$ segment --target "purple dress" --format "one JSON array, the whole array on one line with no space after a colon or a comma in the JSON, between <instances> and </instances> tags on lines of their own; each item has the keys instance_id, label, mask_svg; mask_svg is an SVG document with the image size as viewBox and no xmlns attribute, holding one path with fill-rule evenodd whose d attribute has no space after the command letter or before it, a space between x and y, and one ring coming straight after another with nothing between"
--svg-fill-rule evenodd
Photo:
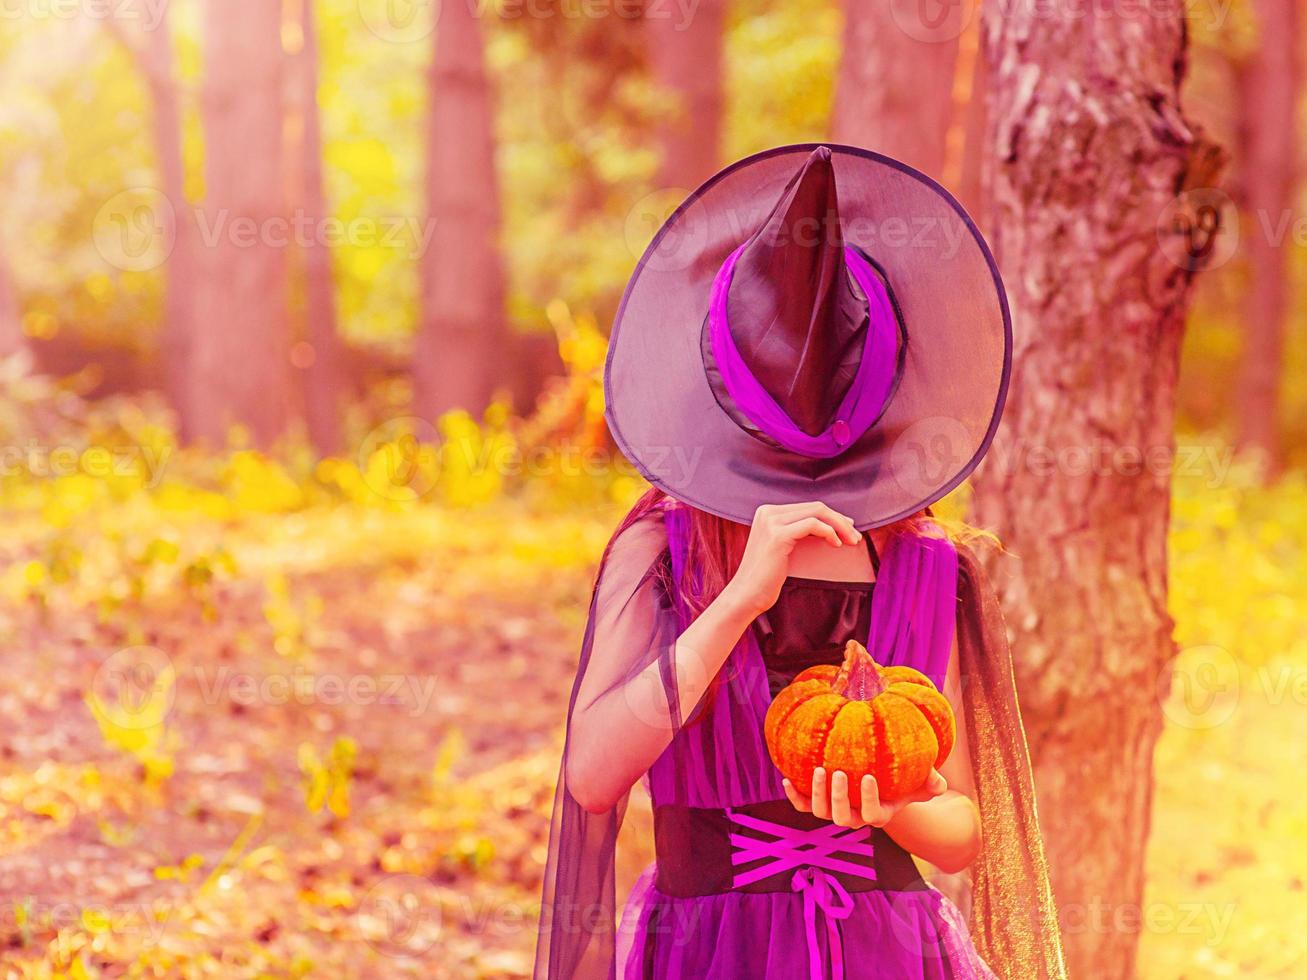
<instances>
[{"instance_id":1,"label":"purple dress","mask_svg":"<svg viewBox=\"0 0 1307 980\"><path fill-rule=\"evenodd\" d=\"M618 965L625 980L744 980L839 980L843 977L925 980L995 977L973 949L961 911L923 880L910 856L881 829L849 830L797 811L789 804L762 738L762 718L772 697L807 666L841 663L845 641L854 637L870 647L875 584L789 578L777 602L726 661L727 682L690 717L649 773L647 783L654 805L656 863L637 882L626 905L619 933ZM910 647L944 652L943 661L911 663L942 686L952 629L947 636Z\"/></svg>"}]
</instances>

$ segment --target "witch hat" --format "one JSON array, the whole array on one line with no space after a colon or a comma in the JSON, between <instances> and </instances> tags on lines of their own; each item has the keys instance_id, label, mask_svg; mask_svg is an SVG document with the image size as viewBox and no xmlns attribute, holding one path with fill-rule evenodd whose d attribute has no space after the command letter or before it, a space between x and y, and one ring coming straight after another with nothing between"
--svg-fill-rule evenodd
<instances>
[{"instance_id":1,"label":"witch hat","mask_svg":"<svg viewBox=\"0 0 1307 980\"><path fill-rule=\"evenodd\" d=\"M947 493L979 463L998 423L1010 368L1010 323L1002 285L990 252L961 206L935 181L892 159L854 147L802 145L775 149L738 162L705 183L667 220L636 268L614 325L605 380L608 422L618 444L646 478L676 498L727 518L747 522L759 504L820 499L868 527L907 517Z\"/></svg>"}]
</instances>

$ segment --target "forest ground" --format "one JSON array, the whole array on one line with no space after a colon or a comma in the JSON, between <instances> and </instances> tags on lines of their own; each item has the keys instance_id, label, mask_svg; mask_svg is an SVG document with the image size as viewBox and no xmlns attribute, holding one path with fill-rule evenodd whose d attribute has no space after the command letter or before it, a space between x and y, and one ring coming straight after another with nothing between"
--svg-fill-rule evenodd
<instances>
[{"instance_id":1,"label":"forest ground","mask_svg":"<svg viewBox=\"0 0 1307 980\"><path fill-rule=\"evenodd\" d=\"M303 493L252 456L209 489L165 485L148 491L74 480L11 494L0 607L0 707L8 727L0 746L0 950L4 977L520 977L528 974L563 712L594 561L621 509L609 500L562 508L502 498L468 507L402 503L379 506ZM1285 602L1283 576L1300 574L1303 550L1266 531L1304 498L1301 479L1269 491L1177 494L1175 585L1182 676L1223 697L1210 678L1231 670L1243 683L1232 704L1198 715L1170 701L1157 765L1158 791L1145 906L1127 927L1143 930L1142 977L1300 977L1307 969L1306 813L1293 790L1307 733L1301 681L1306 653L1291 619L1249 653L1232 638ZM1223 600L1240 606L1219 612L1211 574L1250 547L1267 563ZM283 504L256 512L241 503L245 491ZM1104 928L1092 914L1067 926Z\"/></svg>"}]
</instances>

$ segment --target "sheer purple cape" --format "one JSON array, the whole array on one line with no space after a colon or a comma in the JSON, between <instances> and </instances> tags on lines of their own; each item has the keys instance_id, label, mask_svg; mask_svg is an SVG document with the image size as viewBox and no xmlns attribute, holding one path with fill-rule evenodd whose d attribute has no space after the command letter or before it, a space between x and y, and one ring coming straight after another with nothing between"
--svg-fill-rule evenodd
<instances>
[{"instance_id":1,"label":"sheer purple cape","mask_svg":"<svg viewBox=\"0 0 1307 980\"><path fill-rule=\"evenodd\" d=\"M684 567L685 510L675 505L633 511L613 535L600 566L569 707L567 734L553 812L535 966L536 980L616 980L620 950L632 942L619 928L615 860L627 797L603 812L587 812L568 786L569 766L581 759L602 766L607 739L574 739L572 722L580 704L603 715L605 732L653 758L646 784L657 801L697 806L728 806L784 797L780 779L767 756L760 725L768 700L756 646L748 631L724 664L714 689L684 715L677 699L675 643L689 616L676 585L695 571ZM941 686L956 625L963 696L984 846L970 873L970 929L976 948L995 973L1006 980L1062 980L1065 976L1056 918L1036 815L1033 786L1001 611L979 565L968 549L935 535L893 533L883 555L872 610L872 655L882 664L913 662ZM639 774L620 779L629 787Z\"/></svg>"}]
</instances>

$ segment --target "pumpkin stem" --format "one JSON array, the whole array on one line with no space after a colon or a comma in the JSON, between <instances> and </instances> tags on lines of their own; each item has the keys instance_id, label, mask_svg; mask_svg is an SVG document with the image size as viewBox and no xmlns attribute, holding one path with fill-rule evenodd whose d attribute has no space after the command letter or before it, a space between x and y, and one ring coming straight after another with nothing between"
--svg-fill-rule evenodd
<instances>
[{"instance_id":1,"label":"pumpkin stem","mask_svg":"<svg viewBox=\"0 0 1307 980\"><path fill-rule=\"evenodd\" d=\"M845 648L845 660L831 686L834 693L840 694L849 700L870 701L885 691L885 684L881 679L879 669L865 647L856 640L849 640Z\"/></svg>"}]
</instances>

